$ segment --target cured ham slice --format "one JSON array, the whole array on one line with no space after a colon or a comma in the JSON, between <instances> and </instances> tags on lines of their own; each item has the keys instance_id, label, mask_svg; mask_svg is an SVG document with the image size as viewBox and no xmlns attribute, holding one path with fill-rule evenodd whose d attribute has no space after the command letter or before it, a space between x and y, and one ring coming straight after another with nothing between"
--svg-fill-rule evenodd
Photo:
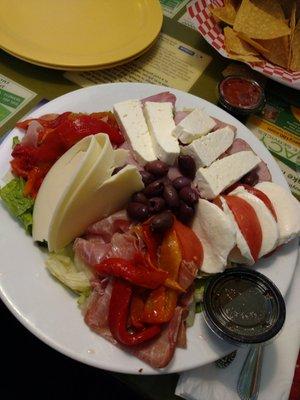
<instances>
[{"instance_id":1,"label":"cured ham slice","mask_svg":"<svg viewBox=\"0 0 300 400\"><path fill-rule=\"evenodd\" d=\"M182 261L179 272L178 281L179 285L184 289L186 289L190 287L196 277L199 268L198 267L195 262L191 261Z\"/></svg>"},{"instance_id":2,"label":"cured ham slice","mask_svg":"<svg viewBox=\"0 0 300 400\"><path fill-rule=\"evenodd\" d=\"M26 132L22 139L21 144L31 146L37 147L39 133L43 130L43 126L36 120L34 120L29 123L29 124Z\"/></svg>"},{"instance_id":3,"label":"cured ham slice","mask_svg":"<svg viewBox=\"0 0 300 400\"><path fill-rule=\"evenodd\" d=\"M131 223L128 218L127 214L125 210L120 211L115 213L110 216L99 221L94 223L87 228L86 233L87 235L91 234L101 236L105 242L109 243L114 233L119 232L125 232L128 230Z\"/></svg>"},{"instance_id":4,"label":"cured ham slice","mask_svg":"<svg viewBox=\"0 0 300 400\"><path fill-rule=\"evenodd\" d=\"M176 111L174 118L175 125L177 125L192 112L190 111Z\"/></svg>"},{"instance_id":5,"label":"cured ham slice","mask_svg":"<svg viewBox=\"0 0 300 400\"><path fill-rule=\"evenodd\" d=\"M233 125L226 123L214 117L212 117L216 124L213 130L214 131L227 127L230 127L235 133L237 130L237 128Z\"/></svg>"},{"instance_id":6,"label":"cured ham slice","mask_svg":"<svg viewBox=\"0 0 300 400\"><path fill-rule=\"evenodd\" d=\"M172 358L176 347L179 330L181 326L184 309L181 307L176 307L174 315L169 323L164 326L160 335L156 338L132 348L128 348L123 346L119 346L112 336L109 329L108 322L109 305L112 291L112 279L107 278L100 281L95 281L93 291L89 298L84 319L87 325L94 331L112 343L126 351L128 351L154 368L162 368L168 365Z\"/></svg>"},{"instance_id":7,"label":"cured ham slice","mask_svg":"<svg viewBox=\"0 0 300 400\"><path fill-rule=\"evenodd\" d=\"M111 249L111 245L108 243L104 243L100 240L96 240L95 238L88 240L81 238L77 238L74 243L73 249L77 257L78 257L86 264L91 265L89 266L95 265L101 262L107 255Z\"/></svg>"},{"instance_id":8,"label":"cured ham slice","mask_svg":"<svg viewBox=\"0 0 300 400\"><path fill-rule=\"evenodd\" d=\"M171 102L175 107L176 100L176 96L173 94L167 91L166 92L162 92L158 94L147 97L141 100L142 104L145 104L145 102Z\"/></svg>"},{"instance_id":9,"label":"cured ham slice","mask_svg":"<svg viewBox=\"0 0 300 400\"><path fill-rule=\"evenodd\" d=\"M86 311L84 319L87 325L94 331L106 339L115 344L117 343L114 338L113 338L109 329L108 322L109 307L111 295L113 287L113 280L110 278L105 278L100 281L96 280L93 283L93 291L90 296L86 307Z\"/></svg>"}]
</instances>

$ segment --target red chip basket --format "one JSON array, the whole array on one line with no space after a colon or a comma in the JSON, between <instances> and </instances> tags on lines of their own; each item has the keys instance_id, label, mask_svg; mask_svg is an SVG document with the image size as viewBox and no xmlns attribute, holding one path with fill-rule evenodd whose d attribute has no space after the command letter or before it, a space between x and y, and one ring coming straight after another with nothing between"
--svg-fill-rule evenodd
<instances>
[{"instance_id":1,"label":"red chip basket","mask_svg":"<svg viewBox=\"0 0 300 400\"><path fill-rule=\"evenodd\" d=\"M196 0L191 2L187 9L190 16L195 26L208 43L218 51L224 57L229 58L224 45L224 36L221 28L218 22L214 18L209 9L209 5L222 6L224 1L220 0ZM264 62L259 64L250 63L246 63L253 69L273 80L295 89L300 90L300 71L296 72L292 72L266 61L262 61Z\"/></svg>"}]
</instances>

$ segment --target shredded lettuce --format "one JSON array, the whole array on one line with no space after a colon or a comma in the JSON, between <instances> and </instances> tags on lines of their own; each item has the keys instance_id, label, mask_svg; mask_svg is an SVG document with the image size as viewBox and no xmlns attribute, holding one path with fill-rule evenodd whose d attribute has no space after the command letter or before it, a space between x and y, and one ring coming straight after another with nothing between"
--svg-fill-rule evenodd
<instances>
[{"instance_id":1,"label":"shredded lettuce","mask_svg":"<svg viewBox=\"0 0 300 400\"><path fill-rule=\"evenodd\" d=\"M32 226L32 216L34 203L33 199L24 195L24 191L25 181L21 178L14 178L4 186L0 190L0 196L6 206L12 215L18 219L23 226L26 231L31 234Z\"/></svg>"},{"instance_id":2,"label":"shredded lettuce","mask_svg":"<svg viewBox=\"0 0 300 400\"><path fill-rule=\"evenodd\" d=\"M82 296L79 300L83 302L85 296L86 298L90 291L90 277L85 270L79 270L73 261L73 257L66 255L70 253L70 249L66 248L63 252L57 253L51 253L46 261L46 266L51 274L60 282L67 287L78 294Z\"/></svg>"},{"instance_id":3,"label":"shredded lettuce","mask_svg":"<svg viewBox=\"0 0 300 400\"><path fill-rule=\"evenodd\" d=\"M12 140L12 148L13 148L18 144L20 143L20 140L18 136L14 136Z\"/></svg>"}]
</instances>

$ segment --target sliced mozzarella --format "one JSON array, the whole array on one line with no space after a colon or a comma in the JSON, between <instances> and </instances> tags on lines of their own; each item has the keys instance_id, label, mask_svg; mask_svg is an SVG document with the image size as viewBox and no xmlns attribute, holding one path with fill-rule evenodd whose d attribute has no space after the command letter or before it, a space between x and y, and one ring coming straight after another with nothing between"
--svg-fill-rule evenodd
<instances>
[{"instance_id":1,"label":"sliced mozzarella","mask_svg":"<svg viewBox=\"0 0 300 400\"><path fill-rule=\"evenodd\" d=\"M277 247L279 238L279 231L278 226L275 220L270 211L264 203L264 202L254 195L248 192L241 187L239 187L230 193L231 195L235 195L243 199L249 203L254 209L259 221L262 231L262 243L261 248L259 254L259 258L269 253Z\"/></svg>"},{"instance_id":2,"label":"sliced mozzarella","mask_svg":"<svg viewBox=\"0 0 300 400\"><path fill-rule=\"evenodd\" d=\"M251 151L242 151L223 158L216 161L206 168L198 168L196 175L195 182L200 192L202 197L209 199L213 199L227 188L242 178L246 174L254 168L260 163L261 159Z\"/></svg>"},{"instance_id":3,"label":"sliced mozzarella","mask_svg":"<svg viewBox=\"0 0 300 400\"><path fill-rule=\"evenodd\" d=\"M143 113L142 103L138 100L127 100L114 105L114 113L119 125L131 148L135 159L142 165L148 162L156 160L156 156L153 148L150 134Z\"/></svg>"},{"instance_id":4,"label":"sliced mozzarella","mask_svg":"<svg viewBox=\"0 0 300 400\"><path fill-rule=\"evenodd\" d=\"M272 182L260 182L255 187L266 194L272 203L276 213L279 230L279 241L278 245L284 244L291 240L300 235L300 204L298 200L287 190L276 184Z\"/></svg>"},{"instance_id":5,"label":"sliced mozzarella","mask_svg":"<svg viewBox=\"0 0 300 400\"><path fill-rule=\"evenodd\" d=\"M144 106L144 112L152 140L154 150L156 155L160 160L165 162L170 165L174 164L175 161L180 152L179 144L176 138L172 136L172 132L175 127L173 116L173 105L169 102L146 102Z\"/></svg>"},{"instance_id":6,"label":"sliced mozzarella","mask_svg":"<svg viewBox=\"0 0 300 400\"><path fill-rule=\"evenodd\" d=\"M183 119L179 123L174 129L172 133L174 137L180 140L181 143L185 144L189 144L194 140L202 136L207 134L209 132L216 126L216 122L203 110L199 109L195 109L190 113Z\"/></svg>"},{"instance_id":7,"label":"sliced mozzarella","mask_svg":"<svg viewBox=\"0 0 300 400\"><path fill-rule=\"evenodd\" d=\"M114 193L110 187L106 188L107 192L102 191L102 198L95 197L98 192L98 188L103 186L110 178L114 168L124 164L127 156L127 151L122 149L114 150L106 133L86 137L69 149L52 167L44 179L35 202L33 217L33 239L40 241L46 240L50 251L60 249L69 243L78 235L82 234L87 226L112 208L123 206L123 197L129 196L134 192L143 188L140 175L134 166L134 172L128 179L126 191L120 186L120 194Z\"/></svg>"},{"instance_id":8,"label":"sliced mozzarella","mask_svg":"<svg viewBox=\"0 0 300 400\"><path fill-rule=\"evenodd\" d=\"M55 251L64 247L77 237L83 234L87 227L92 223L108 216L124 207L132 194L144 188L141 177L136 167L131 165L127 165L116 174L98 185L90 186L88 180L77 194L71 198L66 208L62 210L57 209L51 221L48 239L48 246L50 251Z\"/></svg>"},{"instance_id":9,"label":"sliced mozzarella","mask_svg":"<svg viewBox=\"0 0 300 400\"><path fill-rule=\"evenodd\" d=\"M225 213L230 219L231 223L234 225L236 234L236 247L232 249L228 257L230 261L235 262L241 264L252 265L254 264L254 260L251 254L251 252L247 242L242 234L236 221L233 214L227 204L225 200L221 197L222 206Z\"/></svg>"},{"instance_id":10,"label":"sliced mozzarella","mask_svg":"<svg viewBox=\"0 0 300 400\"><path fill-rule=\"evenodd\" d=\"M227 264L227 258L229 253L235 244L235 229L230 220L221 209L214 204L203 199L200 199L196 209L195 218L194 217L192 228L201 241L203 246L204 256L203 263L201 267L201 271L208 273L215 273L222 272L225 268Z\"/></svg>"},{"instance_id":11,"label":"sliced mozzarella","mask_svg":"<svg viewBox=\"0 0 300 400\"><path fill-rule=\"evenodd\" d=\"M94 135L84 138L67 151L52 167L44 179L37 196L35 202L33 214L33 240L40 241L48 240L48 234L49 228L54 211L59 205L66 202L72 192L76 191L77 187L84 178L87 172L95 163L99 154L99 144ZM113 163L113 151L112 147L107 147L107 156L111 163Z\"/></svg>"},{"instance_id":12,"label":"sliced mozzarella","mask_svg":"<svg viewBox=\"0 0 300 400\"><path fill-rule=\"evenodd\" d=\"M181 153L185 155L189 155L193 157L196 164L196 168L204 167L209 166L213 162L230 147L233 142L234 136L234 132L229 126L222 128L208 134L207 135L195 140L187 146L181 146Z\"/></svg>"}]
</instances>

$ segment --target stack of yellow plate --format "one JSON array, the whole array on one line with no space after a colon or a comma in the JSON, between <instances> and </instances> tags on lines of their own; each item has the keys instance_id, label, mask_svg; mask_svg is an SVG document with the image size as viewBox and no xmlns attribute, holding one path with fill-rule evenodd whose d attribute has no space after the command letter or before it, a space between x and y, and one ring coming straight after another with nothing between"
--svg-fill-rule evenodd
<instances>
[{"instance_id":1,"label":"stack of yellow plate","mask_svg":"<svg viewBox=\"0 0 300 400\"><path fill-rule=\"evenodd\" d=\"M50 68L69 70L87 70L109 68L129 61L141 55L153 45L159 34L163 18L159 0L28 0L24 1L16 0L1 0L0 27L0 47L15 56L29 62Z\"/></svg>"}]
</instances>

